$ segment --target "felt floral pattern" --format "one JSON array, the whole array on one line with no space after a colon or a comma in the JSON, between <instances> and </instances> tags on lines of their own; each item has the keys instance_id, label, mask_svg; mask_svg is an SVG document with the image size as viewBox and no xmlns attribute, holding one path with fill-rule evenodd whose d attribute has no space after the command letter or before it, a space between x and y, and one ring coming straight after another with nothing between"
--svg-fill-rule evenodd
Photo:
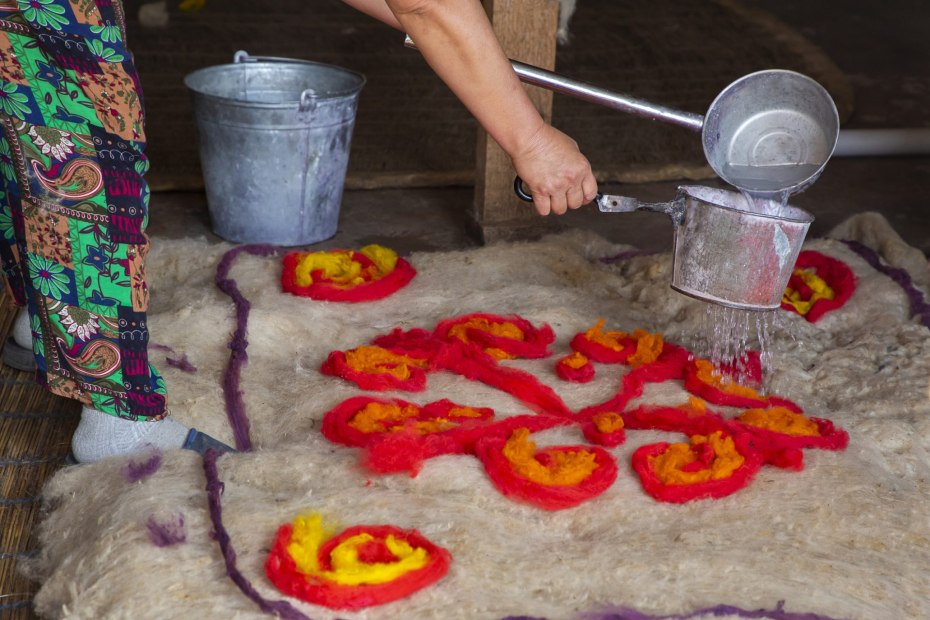
<instances>
[{"instance_id":1,"label":"felt floral pattern","mask_svg":"<svg viewBox=\"0 0 930 620\"><path fill-rule=\"evenodd\" d=\"M285 292L318 300L345 302L359 302L377 300L388 296L407 285L416 274L415 268L389 248L373 244L357 250L340 250L313 252L290 252L284 255L282 263L281 285Z\"/></svg>"},{"instance_id":2,"label":"felt floral pattern","mask_svg":"<svg viewBox=\"0 0 930 620\"><path fill-rule=\"evenodd\" d=\"M265 565L266 575L283 593L311 603L335 609L354 610L381 604L405 597L439 580L447 573L451 560L449 552L431 542L416 530L404 530L391 525L359 525L348 528L334 535L326 530L319 515L298 516L293 522L280 527Z\"/></svg>"},{"instance_id":3,"label":"felt floral pattern","mask_svg":"<svg viewBox=\"0 0 930 620\"><path fill-rule=\"evenodd\" d=\"M508 498L549 510L564 509L593 499L610 487L618 474L617 464L608 450L623 443L629 430L654 430L685 434L687 442L659 442L637 448L631 463L646 492L657 500L676 503L723 497L748 485L763 464L799 471L803 466L803 448L842 450L848 443L848 434L827 420L806 417L800 406L780 396L764 394L739 381L762 379L758 355L747 355L739 367L717 366L666 340L659 334L636 329L631 333L607 330L603 320L570 340L573 352L558 359L554 373L565 381L583 381L594 376L594 363L626 365L618 391L605 401L572 411L553 389L532 373L506 364L513 358L546 358L555 336L547 325L536 326L522 317L475 313L440 321L432 332L419 328L407 331L395 330L353 350L332 352L320 370L353 382L363 389L423 391L429 374L444 370L508 393L534 413L497 419L492 410L440 401L421 406L405 401L355 397L344 401L324 416L323 433L332 442L364 449L366 465L375 473L407 472L415 476L426 459L442 454L469 454L480 459L493 485ZM679 380L690 395L687 402L677 406L631 405L648 384ZM551 428L577 426L588 444L538 447L537 434ZM734 407L739 413L726 415L710 406Z\"/></svg>"},{"instance_id":4,"label":"felt floral pattern","mask_svg":"<svg viewBox=\"0 0 930 620\"><path fill-rule=\"evenodd\" d=\"M843 262L815 251L808 250L800 253L782 300L781 308L801 314L808 322L816 322L826 314L843 306L853 294L856 286L856 279L851 269Z\"/></svg>"}]
</instances>

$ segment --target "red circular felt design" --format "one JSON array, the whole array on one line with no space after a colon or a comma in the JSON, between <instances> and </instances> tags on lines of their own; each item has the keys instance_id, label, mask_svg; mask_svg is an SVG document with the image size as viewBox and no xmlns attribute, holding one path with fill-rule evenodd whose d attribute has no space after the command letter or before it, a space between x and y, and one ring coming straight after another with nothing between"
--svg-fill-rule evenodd
<instances>
[{"instance_id":1,"label":"red circular felt design","mask_svg":"<svg viewBox=\"0 0 930 620\"><path fill-rule=\"evenodd\" d=\"M819 299L814 302L807 313L801 313L792 305L783 300L781 307L786 310L800 314L809 322L816 322L826 314L843 306L851 297L856 287L856 278L849 266L839 260L811 250L800 252L793 270L804 269L811 270L828 285L834 294L833 299ZM789 280L788 289L801 293L802 299L807 300L811 299L811 291L799 276L793 274Z\"/></svg>"},{"instance_id":2,"label":"red circular felt design","mask_svg":"<svg viewBox=\"0 0 930 620\"><path fill-rule=\"evenodd\" d=\"M376 278L367 280L362 283L350 286L337 283L326 279L318 272L312 273L313 281L304 287L296 282L296 269L306 252L288 252L282 259L281 285L283 290L294 295L306 297L317 300L354 303L377 300L387 297L408 284L417 273L409 262L398 256L394 269ZM346 250L335 250L331 253L340 252L350 253L352 261L361 264L363 274L375 263L361 252Z\"/></svg>"},{"instance_id":3,"label":"red circular felt design","mask_svg":"<svg viewBox=\"0 0 930 620\"><path fill-rule=\"evenodd\" d=\"M633 453L632 460L633 468L639 476L644 490L659 501L674 503L682 503L694 500L725 497L748 485L762 464L762 456L752 449L751 438L748 434L732 435L737 450L744 459L744 463L728 477L689 484L666 484L657 476L650 459L662 454L670 447L671 443L663 442L642 446Z\"/></svg>"},{"instance_id":4,"label":"red circular felt design","mask_svg":"<svg viewBox=\"0 0 930 620\"><path fill-rule=\"evenodd\" d=\"M468 340L484 349L498 349L514 357L532 359L549 356L548 346L556 338L550 326L544 324L538 328L525 319L516 315L505 316L485 313L472 313L438 322L433 334L442 341L454 340L461 342L457 337L450 335L450 331L456 326L476 319L498 324L511 323L522 332L523 339L506 338L474 327L467 328L466 333Z\"/></svg>"},{"instance_id":5,"label":"red circular felt design","mask_svg":"<svg viewBox=\"0 0 930 620\"><path fill-rule=\"evenodd\" d=\"M331 568L329 554L338 544L351 537L366 533L374 537L375 541L383 541L389 536L406 542L413 547L425 549L429 557L428 563L419 569L413 570L389 582L377 584L347 585L327 580L319 576L307 575L299 571L293 559L287 551L293 531L293 524L285 524L279 528L265 566L266 574L273 584L283 593L310 603L334 609L355 610L382 604L405 597L440 580L448 571L452 556L447 550L434 544L416 530L405 530L389 525L361 525L350 527L321 545L318 556L319 565L324 571ZM385 561L384 553L390 553L386 549L367 558L372 562Z\"/></svg>"},{"instance_id":6,"label":"red circular felt design","mask_svg":"<svg viewBox=\"0 0 930 620\"><path fill-rule=\"evenodd\" d=\"M615 460L606 450L595 446L559 446L547 447L537 450L536 458L541 460L556 452L569 452L586 451L594 453L597 466L580 484L572 486L546 485L528 479L517 473L503 452L508 436L499 435L479 440L477 444L477 456L482 462L492 482L502 494L510 498L548 510L558 510L576 506L599 495L612 485L616 478L618 470Z\"/></svg>"}]
</instances>

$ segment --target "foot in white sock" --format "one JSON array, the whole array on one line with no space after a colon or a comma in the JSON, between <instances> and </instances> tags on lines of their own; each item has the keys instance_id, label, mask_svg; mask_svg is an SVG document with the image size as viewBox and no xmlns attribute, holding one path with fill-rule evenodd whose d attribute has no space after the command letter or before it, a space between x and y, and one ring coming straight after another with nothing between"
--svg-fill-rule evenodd
<instances>
[{"instance_id":1,"label":"foot in white sock","mask_svg":"<svg viewBox=\"0 0 930 620\"><path fill-rule=\"evenodd\" d=\"M170 417L157 421L130 421L86 407L82 409L81 420L72 439L72 451L68 458L77 463L91 463L108 457L129 455L153 448L162 449L175 449L182 448L203 454L210 449L223 453L236 450L206 434L182 425Z\"/></svg>"},{"instance_id":2,"label":"foot in white sock","mask_svg":"<svg viewBox=\"0 0 930 620\"><path fill-rule=\"evenodd\" d=\"M11 334L15 343L21 347L31 350L33 346L31 321L30 316L26 308L20 308L14 322Z\"/></svg>"},{"instance_id":3,"label":"foot in white sock","mask_svg":"<svg viewBox=\"0 0 930 620\"><path fill-rule=\"evenodd\" d=\"M35 357L33 352L32 331L30 315L25 308L20 308L13 324L10 336L3 346L2 358L5 365L21 371L34 371L36 366Z\"/></svg>"},{"instance_id":4,"label":"foot in white sock","mask_svg":"<svg viewBox=\"0 0 930 620\"><path fill-rule=\"evenodd\" d=\"M177 449L183 446L191 429L169 417L156 421L131 421L85 407L81 414L81 420L72 439L72 452L76 460L81 463L94 462L111 456L122 456L139 452L149 447L161 449Z\"/></svg>"}]
</instances>

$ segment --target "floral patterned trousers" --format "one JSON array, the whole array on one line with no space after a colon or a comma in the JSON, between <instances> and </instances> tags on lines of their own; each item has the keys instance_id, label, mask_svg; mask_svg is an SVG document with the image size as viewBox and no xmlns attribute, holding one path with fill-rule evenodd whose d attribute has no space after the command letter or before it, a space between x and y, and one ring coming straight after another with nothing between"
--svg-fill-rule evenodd
<instances>
[{"instance_id":1,"label":"floral patterned trousers","mask_svg":"<svg viewBox=\"0 0 930 620\"><path fill-rule=\"evenodd\" d=\"M76 399L97 410L133 420L153 420L166 416L164 382L148 361L147 290L144 268L147 249L148 189L143 176L149 164L143 154L144 136L141 91L131 56L125 45L125 23L119 0L0 0L0 254L5 279L17 303L26 306L30 314L38 381L54 393Z\"/></svg>"}]
</instances>

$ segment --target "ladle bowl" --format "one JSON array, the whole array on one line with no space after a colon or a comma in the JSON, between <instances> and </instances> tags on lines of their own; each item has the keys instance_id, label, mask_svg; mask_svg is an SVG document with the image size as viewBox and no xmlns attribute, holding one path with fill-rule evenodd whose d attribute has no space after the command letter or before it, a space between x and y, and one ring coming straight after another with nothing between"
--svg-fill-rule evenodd
<instances>
[{"instance_id":1,"label":"ladle bowl","mask_svg":"<svg viewBox=\"0 0 930 620\"><path fill-rule=\"evenodd\" d=\"M821 85L803 74L784 70L767 70L750 74L737 80L724 89L711 104L703 119L702 138L704 154L710 166L726 182L758 198L797 193L805 189L817 179L832 155L839 135L839 117L833 100Z\"/></svg>"}]
</instances>

